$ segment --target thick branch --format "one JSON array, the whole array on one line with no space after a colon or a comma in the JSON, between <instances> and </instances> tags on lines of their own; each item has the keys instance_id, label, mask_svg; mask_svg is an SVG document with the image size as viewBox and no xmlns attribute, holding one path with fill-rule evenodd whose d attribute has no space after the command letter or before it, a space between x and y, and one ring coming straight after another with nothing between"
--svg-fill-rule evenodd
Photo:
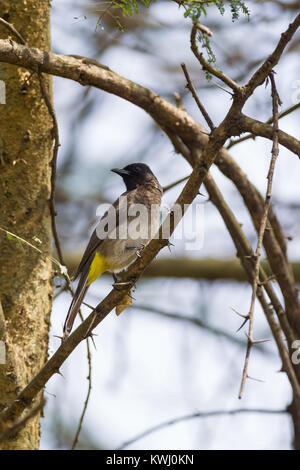
<instances>
[{"instance_id":1,"label":"thick branch","mask_svg":"<svg viewBox=\"0 0 300 470\"><path fill-rule=\"evenodd\" d=\"M244 132L251 132L252 135L264 137L272 141L274 131L272 125L254 119L243 115L241 118L241 126ZM278 139L279 143L300 157L300 141L281 130L278 130Z\"/></svg>"},{"instance_id":2,"label":"thick branch","mask_svg":"<svg viewBox=\"0 0 300 470\"><path fill-rule=\"evenodd\" d=\"M290 24L288 28L281 36L276 48L269 56L261 66L253 75L245 86L246 97L249 97L257 87L263 83L268 75L272 72L273 69L277 64L284 50L289 42L290 41L300 25L300 12L296 17L294 21Z\"/></svg>"},{"instance_id":3,"label":"thick branch","mask_svg":"<svg viewBox=\"0 0 300 470\"><path fill-rule=\"evenodd\" d=\"M38 72L43 72L73 80L85 86L92 86L116 95L140 107L150 114L153 118L164 130L168 129L181 137L186 144L197 144L201 150L209 141L205 129L190 117L186 111L178 108L154 92L127 79L110 70L105 66L89 59L70 56L59 55L18 44L10 40L0 40L0 62L6 62ZM279 142L293 152L299 155L299 141L280 130L279 135ZM263 123L265 136L272 141L272 137L269 133L267 124ZM246 132L247 128L243 129L239 124L240 132Z\"/></svg>"},{"instance_id":4,"label":"thick branch","mask_svg":"<svg viewBox=\"0 0 300 470\"><path fill-rule=\"evenodd\" d=\"M135 83L125 78L110 70L105 66L89 59L60 55L34 48L30 48L16 43L10 40L0 40L0 62L5 62L29 69L36 72L42 72L74 80L84 86L92 86L118 96L138 106L143 109L153 117L157 123L169 128L180 135L184 139L188 141L197 141L201 140L204 146L207 142L207 137L204 141L200 135L203 130L186 112L177 108L154 92Z\"/></svg>"}]
</instances>

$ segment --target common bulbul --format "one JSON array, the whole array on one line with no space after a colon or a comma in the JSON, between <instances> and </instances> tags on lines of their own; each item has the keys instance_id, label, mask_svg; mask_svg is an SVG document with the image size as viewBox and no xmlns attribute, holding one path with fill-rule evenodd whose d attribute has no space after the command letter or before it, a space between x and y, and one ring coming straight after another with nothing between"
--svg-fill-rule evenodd
<instances>
[{"instance_id":1,"label":"common bulbul","mask_svg":"<svg viewBox=\"0 0 300 470\"><path fill-rule=\"evenodd\" d=\"M68 336L72 329L75 318L88 288L98 277L106 271L112 272L115 279L115 274L125 269L135 261L141 250L150 240L159 228L162 188L154 174L146 164L138 163L133 163L121 169L114 169L110 170L122 177L127 190L114 202L100 220L90 239L77 270L74 279L80 278L64 324L64 337ZM135 227L135 224L142 224L142 227ZM140 213L144 207L143 217Z\"/></svg>"}]
</instances>

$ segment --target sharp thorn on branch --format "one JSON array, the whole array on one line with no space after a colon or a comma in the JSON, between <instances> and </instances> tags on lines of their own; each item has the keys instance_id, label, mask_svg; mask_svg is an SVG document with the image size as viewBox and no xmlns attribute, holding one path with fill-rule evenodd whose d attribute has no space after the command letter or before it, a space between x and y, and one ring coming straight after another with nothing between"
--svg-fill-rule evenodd
<instances>
[{"instance_id":1,"label":"sharp thorn on branch","mask_svg":"<svg viewBox=\"0 0 300 470\"><path fill-rule=\"evenodd\" d=\"M59 375L65 379L65 378L59 369L60 368L55 368L54 371L54 373Z\"/></svg>"},{"instance_id":2,"label":"sharp thorn on branch","mask_svg":"<svg viewBox=\"0 0 300 470\"><path fill-rule=\"evenodd\" d=\"M270 339L254 340L246 333L246 335L250 344L253 345L259 344L262 343L269 342L270 340Z\"/></svg>"},{"instance_id":3,"label":"sharp thorn on branch","mask_svg":"<svg viewBox=\"0 0 300 470\"><path fill-rule=\"evenodd\" d=\"M265 381L261 379L259 379L252 377L247 374L247 379L249 379L257 382L264 383L265 383Z\"/></svg>"},{"instance_id":4,"label":"sharp thorn on branch","mask_svg":"<svg viewBox=\"0 0 300 470\"><path fill-rule=\"evenodd\" d=\"M240 327L236 330L236 333L238 333L246 324L249 320L251 318L248 316L246 317L245 318L245 319L242 323Z\"/></svg>"}]
</instances>

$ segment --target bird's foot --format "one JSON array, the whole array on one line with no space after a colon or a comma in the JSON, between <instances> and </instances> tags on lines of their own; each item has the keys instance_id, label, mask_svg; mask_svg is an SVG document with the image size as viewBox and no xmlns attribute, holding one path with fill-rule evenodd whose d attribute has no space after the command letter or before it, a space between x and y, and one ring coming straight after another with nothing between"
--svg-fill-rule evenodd
<instances>
[{"instance_id":1,"label":"bird's foot","mask_svg":"<svg viewBox=\"0 0 300 470\"><path fill-rule=\"evenodd\" d=\"M137 279L135 277L133 278L128 279L128 281L123 281L119 280L115 274L113 272L113 277L115 282L111 285L115 288L121 290L129 286L131 287L131 289L136 287L136 283Z\"/></svg>"},{"instance_id":2,"label":"bird's foot","mask_svg":"<svg viewBox=\"0 0 300 470\"><path fill-rule=\"evenodd\" d=\"M141 254L142 250L146 247L144 246L146 245L142 244L138 246L132 246L126 247L126 250L134 250L136 254L137 257L141 258Z\"/></svg>"},{"instance_id":3,"label":"bird's foot","mask_svg":"<svg viewBox=\"0 0 300 470\"><path fill-rule=\"evenodd\" d=\"M121 282L115 282L111 285L114 287L118 287L123 288L129 286L133 285L132 284L132 282L128 281L124 282L120 281Z\"/></svg>"}]
</instances>

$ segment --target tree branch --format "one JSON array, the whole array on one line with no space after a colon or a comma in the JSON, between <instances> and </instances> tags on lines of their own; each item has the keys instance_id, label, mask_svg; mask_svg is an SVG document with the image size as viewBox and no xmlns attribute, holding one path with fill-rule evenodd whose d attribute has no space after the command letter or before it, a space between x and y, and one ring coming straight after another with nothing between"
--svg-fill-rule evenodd
<instances>
[{"instance_id":1,"label":"tree branch","mask_svg":"<svg viewBox=\"0 0 300 470\"><path fill-rule=\"evenodd\" d=\"M258 120L242 115L241 118L241 126L244 132L250 132L252 135L264 137L270 140L273 140L273 126L267 123L264 123ZM278 142L285 147L300 157L300 141L283 131L279 129L278 132Z\"/></svg>"},{"instance_id":2,"label":"tree branch","mask_svg":"<svg viewBox=\"0 0 300 470\"><path fill-rule=\"evenodd\" d=\"M173 279L182 279L186 278L211 281L226 280L240 282L245 282L247 277L238 260L231 258L222 259L212 258L203 258L173 257L165 256L154 260L145 270L143 274L143 279L151 279L157 277L167 277ZM65 253L65 258L68 269L71 273L75 271L80 261L82 254L78 251ZM296 283L300 283L300 261L294 261L291 265L295 278ZM268 277L272 275L272 271L268 262L263 260L261 264Z\"/></svg>"},{"instance_id":3,"label":"tree branch","mask_svg":"<svg viewBox=\"0 0 300 470\"><path fill-rule=\"evenodd\" d=\"M227 150L238 144L250 139L254 139L255 135L252 133L235 140L231 140L227 146L226 145ZM300 107L300 102L283 111L278 115L278 119L280 119L292 113ZM287 133L286 136L286 140L289 140L290 150L294 147L297 151L293 153L297 153L299 147L299 141L293 142L291 144L290 137ZM271 117L264 123L263 124L272 124L273 122L273 117ZM258 120L257 123L261 124ZM246 125L250 125L249 122L248 124L244 124ZM263 130L265 131L265 127ZM293 136L292 139L294 139ZM283 135L282 138L283 140Z\"/></svg>"},{"instance_id":4,"label":"tree branch","mask_svg":"<svg viewBox=\"0 0 300 470\"><path fill-rule=\"evenodd\" d=\"M183 416L172 419L151 427L139 434L129 440L125 441L117 450L121 450L128 446L145 437L166 427L182 422L193 419L200 418L204 418L220 416L227 416L234 415L242 413L248 413L271 414L278 414L287 413L287 410L267 409L255 409L239 408L241 409L225 410L220 410L208 412L198 412Z\"/></svg>"},{"instance_id":5,"label":"tree branch","mask_svg":"<svg viewBox=\"0 0 300 470\"><path fill-rule=\"evenodd\" d=\"M243 373L239 396L240 399L242 396L244 387L248 374L248 366L251 349L254 344L253 334L254 322L254 309L257 292L259 285L260 265L261 249L263 244L263 240L267 225L268 219L268 215L271 203L272 188L275 165L279 153L278 146L278 108L281 103L276 87L273 72L271 72L269 76L271 82L272 96L273 122L273 141L272 154L267 179L267 187L262 216L260 221L257 244L255 252L253 256L254 260L254 270L252 284L252 293L250 307L248 315L249 325L248 336L248 342Z\"/></svg>"}]
</instances>

